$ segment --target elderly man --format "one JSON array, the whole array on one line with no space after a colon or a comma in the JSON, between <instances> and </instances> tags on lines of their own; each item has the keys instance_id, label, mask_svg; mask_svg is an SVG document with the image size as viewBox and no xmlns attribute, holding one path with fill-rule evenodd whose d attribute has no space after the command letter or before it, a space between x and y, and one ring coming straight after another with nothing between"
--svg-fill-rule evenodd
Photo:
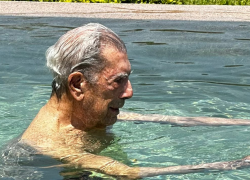
<instances>
[{"instance_id":1,"label":"elderly man","mask_svg":"<svg viewBox=\"0 0 250 180\"><path fill-rule=\"evenodd\" d=\"M206 169L231 169L237 167L249 165L247 158L238 161L214 163L191 166L178 166L162 168L149 168L130 167L110 158L89 153L90 148L93 153L101 147L100 143L91 139L93 134L100 134L105 133L105 129L116 122L119 110L124 104L126 99L131 98L133 94L132 86L129 80L129 76L131 72L131 66L127 56L126 47L116 34L109 29L99 24L90 24L71 30L61 37L56 44L50 47L47 51L47 65L54 74L51 97L47 103L39 112L28 128L21 137L21 141L33 147L42 153L61 160L68 164L81 168L90 168L110 175L123 176L130 178L138 178L163 174L174 173L182 173L195 172ZM124 113L118 118L129 120L135 119L140 120L161 121L186 125L203 125L204 123L212 125L233 124L250 125L250 121L203 118L187 118L158 116L145 116L137 114L128 114Z\"/></svg>"}]
</instances>

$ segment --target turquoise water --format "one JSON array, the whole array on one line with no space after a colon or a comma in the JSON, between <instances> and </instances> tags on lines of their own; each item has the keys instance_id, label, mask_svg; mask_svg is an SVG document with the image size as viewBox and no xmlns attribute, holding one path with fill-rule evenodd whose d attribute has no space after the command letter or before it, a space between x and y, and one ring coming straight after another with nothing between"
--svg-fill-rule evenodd
<instances>
[{"instance_id":1,"label":"turquoise water","mask_svg":"<svg viewBox=\"0 0 250 180\"><path fill-rule=\"evenodd\" d=\"M20 135L27 127L38 111L46 102L50 95L50 86L52 79L50 74L46 68L44 54L47 48L54 43L62 34L71 29L89 22L99 22L111 28L123 39L126 44L133 71L130 78L134 89L134 97L127 101L123 111L152 114L161 114L183 116L207 116L246 119L250 119L250 98L249 94L250 80L250 22L215 22L181 21L107 20L102 19L31 17L14 17L0 16L0 145L4 146L12 139ZM250 127L244 126L227 126L211 127L207 126L191 127L174 126L167 124L135 122L117 122L110 131L110 135L114 138L114 142L107 146L101 153L132 165L145 166L155 166L159 167L174 165L196 164L206 162L224 161L238 159L250 154L250 143L249 139ZM41 168L59 163L44 157L36 157L29 163L27 159L19 165L0 166L0 179L67 179L64 172L69 170L61 168ZM249 179L250 168L245 168L239 170L178 175L165 175L146 179L228 179ZM110 177L98 174L94 176L110 179Z\"/></svg>"}]
</instances>

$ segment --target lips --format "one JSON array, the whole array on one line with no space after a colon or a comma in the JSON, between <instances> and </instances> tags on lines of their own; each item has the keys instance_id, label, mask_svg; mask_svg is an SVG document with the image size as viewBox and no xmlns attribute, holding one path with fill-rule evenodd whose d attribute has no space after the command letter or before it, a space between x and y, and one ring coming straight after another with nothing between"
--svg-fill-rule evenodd
<instances>
[{"instance_id":1,"label":"lips","mask_svg":"<svg viewBox=\"0 0 250 180\"><path fill-rule=\"evenodd\" d=\"M111 112L116 114L117 116L119 113L119 109L123 107L125 102L124 99L122 99L119 101L114 102L114 101L110 103L109 108Z\"/></svg>"},{"instance_id":2,"label":"lips","mask_svg":"<svg viewBox=\"0 0 250 180\"><path fill-rule=\"evenodd\" d=\"M119 108L110 107L110 110L115 113L119 114Z\"/></svg>"}]
</instances>

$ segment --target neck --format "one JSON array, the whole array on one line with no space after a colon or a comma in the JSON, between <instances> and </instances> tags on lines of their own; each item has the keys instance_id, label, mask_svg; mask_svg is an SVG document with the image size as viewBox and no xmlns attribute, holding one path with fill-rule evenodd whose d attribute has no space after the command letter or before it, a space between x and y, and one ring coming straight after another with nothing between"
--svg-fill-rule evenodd
<instances>
[{"instance_id":1,"label":"neck","mask_svg":"<svg viewBox=\"0 0 250 180\"><path fill-rule=\"evenodd\" d=\"M61 98L62 99L58 99L56 95L52 95L48 102L45 106L46 112L50 113L53 117L57 118L58 126L58 128L63 128L68 126L71 125L73 108L73 100L71 99L64 93Z\"/></svg>"},{"instance_id":2,"label":"neck","mask_svg":"<svg viewBox=\"0 0 250 180\"><path fill-rule=\"evenodd\" d=\"M56 118L58 129L63 129L67 128L81 130L81 131L85 131L90 130L87 126L85 122L85 121L81 107L81 103L83 102L79 102L70 97L64 93L60 99L58 99L56 95L53 95L45 106L46 111L48 112Z\"/></svg>"}]
</instances>

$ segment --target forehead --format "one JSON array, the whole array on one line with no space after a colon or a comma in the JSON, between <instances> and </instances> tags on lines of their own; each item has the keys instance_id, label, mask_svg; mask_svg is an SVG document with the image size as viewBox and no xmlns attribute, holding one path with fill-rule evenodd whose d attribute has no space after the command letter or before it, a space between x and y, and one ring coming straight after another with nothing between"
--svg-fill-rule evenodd
<instances>
[{"instance_id":1,"label":"forehead","mask_svg":"<svg viewBox=\"0 0 250 180\"><path fill-rule=\"evenodd\" d=\"M107 46L102 52L103 55L106 60L106 67L104 68L104 72L111 74L121 73L125 73L130 74L131 68L131 66L127 56L127 53L123 52L120 51L114 48L110 47L108 48Z\"/></svg>"}]
</instances>

